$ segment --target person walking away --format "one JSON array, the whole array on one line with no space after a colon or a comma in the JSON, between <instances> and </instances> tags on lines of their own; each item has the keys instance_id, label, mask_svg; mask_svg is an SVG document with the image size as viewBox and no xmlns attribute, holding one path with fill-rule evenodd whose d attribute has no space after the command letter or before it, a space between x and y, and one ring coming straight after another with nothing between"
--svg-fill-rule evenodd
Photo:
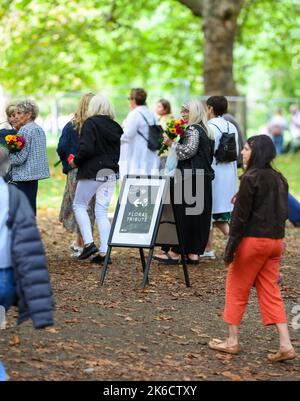
<instances>
[{"instance_id":1,"label":"person walking away","mask_svg":"<svg viewBox=\"0 0 300 401\"><path fill-rule=\"evenodd\" d=\"M67 175L67 179L62 202L59 217L59 221L63 223L64 228L68 231L76 234L76 241L72 243L70 247L74 252L73 256L77 257L81 254L84 245L83 242L78 225L77 225L73 209L73 204L77 183L77 177L78 169L70 166L67 160L71 154L75 155L78 153L80 136L81 130L84 122L87 118L87 112L89 103L94 94L90 93L86 93L80 100L76 111L71 121L67 123L63 130L58 144L57 151L63 166L63 173ZM94 215L95 201L95 197L93 197L89 205L88 212L92 227L94 226L95 214Z\"/></svg>"},{"instance_id":2,"label":"person walking away","mask_svg":"<svg viewBox=\"0 0 300 401\"><path fill-rule=\"evenodd\" d=\"M94 242L90 219L87 212L89 203L94 195L96 195L95 211L95 215L98 227L100 239L100 252L91 261L95 263L103 263L107 251L110 228L110 223L108 217L108 209L119 175L120 138L123 133L121 126L114 120L115 116L110 102L104 95L96 95L90 101L87 115L89 116L82 127L78 154L69 162L72 168L78 167L77 184L73 205L75 215L84 243L84 247L82 252L78 257L79 260L86 259L99 251Z\"/></svg>"},{"instance_id":3,"label":"person walking away","mask_svg":"<svg viewBox=\"0 0 300 401\"><path fill-rule=\"evenodd\" d=\"M154 175L158 173L159 165L160 161L156 151L152 151L148 147L149 129L149 125L157 125L157 119L155 115L148 107L146 102L147 98L147 92L141 88L135 88L130 91L129 99L131 111L129 113L123 124L124 132L121 139L120 170L120 174L121 180L126 174L141 175Z\"/></svg>"}]
</instances>

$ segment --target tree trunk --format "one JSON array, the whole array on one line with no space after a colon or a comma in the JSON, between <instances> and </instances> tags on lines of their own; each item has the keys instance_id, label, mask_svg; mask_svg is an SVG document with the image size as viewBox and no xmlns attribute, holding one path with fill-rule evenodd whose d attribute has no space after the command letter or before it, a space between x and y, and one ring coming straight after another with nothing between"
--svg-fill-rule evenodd
<instances>
[{"instance_id":1,"label":"tree trunk","mask_svg":"<svg viewBox=\"0 0 300 401\"><path fill-rule=\"evenodd\" d=\"M204 42L204 86L206 95L223 95L232 96L237 95L237 91L233 75L233 52L235 37L237 29L237 19L242 6L243 0L204 0L203 5L203 29L205 41Z\"/></svg>"},{"instance_id":2,"label":"tree trunk","mask_svg":"<svg viewBox=\"0 0 300 401\"><path fill-rule=\"evenodd\" d=\"M204 87L206 95L223 95L232 96L237 95L236 87L233 75L233 51L235 38L237 30L237 19L242 7L244 0L178 0L191 10L195 16L203 16L204 50Z\"/></svg>"}]
</instances>

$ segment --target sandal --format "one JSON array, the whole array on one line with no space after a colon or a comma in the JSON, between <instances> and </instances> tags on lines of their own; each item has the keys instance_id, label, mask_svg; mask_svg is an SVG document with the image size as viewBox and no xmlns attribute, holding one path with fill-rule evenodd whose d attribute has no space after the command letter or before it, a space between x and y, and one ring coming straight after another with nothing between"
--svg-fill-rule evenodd
<instances>
[{"instance_id":1,"label":"sandal","mask_svg":"<svg viewBox=\"0 0 300 401\"><path fill-rule=\"evenodd\" d=\"M167 256L167 258L163 258L159 256L153 256L153 259L160 262L160 263L168 265L176 265L178 264L180 260L179 258L177 259L172 258L168 252L164 252L164 254L162 254Z\"/></svg>"},{"instance_id":2,"label":"sandal","mask_svg":"<svg viewBox=\"0 0 300 401\"><path fill-rule=\"evenodd\" d=\"M186 264L193 265L198 265L200 264L199 259L193 260L195 259L190 259L187 255L185 260L186 262Z\"/></svg>"},{"instance_id":3,"label":"sandal","mask_svg":"<svg viewBox=\"0 0 300 401\"><path fill-rule=\"evenodd\" d=\"M224 342L226 345L227 341L224 341L226 342L216 339L212 339L208 344L209 348L213 349L214 350L230 354L238 354L241 350L239 344L232 346L224 345Z\"/></svg>"},{"instance_id":4,"label":"sandal","mask_svg":"<svg viewBox=\"0 0 300 401\"><path fill-rule=\"evenodd\" d=\"M296 353L293 347L289 350L284 352L283 351L279 351L275 354L268 354L268 358L269 362L273 363L278 362L295 359L296 357Z\"/></svg>"}]
</instances>

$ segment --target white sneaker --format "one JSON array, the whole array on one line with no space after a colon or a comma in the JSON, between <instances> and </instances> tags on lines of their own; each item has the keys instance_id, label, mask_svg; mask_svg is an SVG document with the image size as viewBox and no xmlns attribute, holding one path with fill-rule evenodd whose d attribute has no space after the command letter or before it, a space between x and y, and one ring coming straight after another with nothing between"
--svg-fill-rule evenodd
<instances>
[{"instance_id":1,"label":"white sneaker","mask_svg":"<svg viewBox=\"0 0 300 401\"><path fill-rule=\"evenodd\" d=\"M213 250L211 251L204 251L204 253L200 255L200 258L205 259L203 258L208 259L212 259L212 260L216 259L215 251Z\"/></svg>"},{"instance_id":2,"label":"white sneaker","mask_svg":"<svg viewBox=\"0 0 300 401\"><path fill-rule=\"evenodd\" d=\"M83 249L83 248L76 245L75 241L73 241L70 245L70 249L76 253L78 252L81 253Z\"/></svg>"},{"instance_id":3,"label":"white sneaker","mask_svg":"<svg viewBox=\"0 0 300 401\"><path fill-rule=\"evenodd\" d=\"M82 252L82 250L80 250L80 247L78 250L74 251L73 252L71 255L72 258L78 258L79 256Z\"/></svg>"}]
</instances>

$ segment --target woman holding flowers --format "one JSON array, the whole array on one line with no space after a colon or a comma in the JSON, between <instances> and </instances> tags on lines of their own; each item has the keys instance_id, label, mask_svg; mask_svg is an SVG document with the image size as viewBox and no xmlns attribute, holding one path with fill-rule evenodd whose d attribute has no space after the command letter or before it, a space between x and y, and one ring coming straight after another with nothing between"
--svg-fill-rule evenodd
<instances>
[{"instance_id":1,"label":"woman holding flowers","mask_svg":"<svg viewBox=\"0 0 300 401\"><path fill-rule=\"evenodd\" d=\"M18 134L24 138L25 144L23 148L18 152L10 153L10 160L12 167L12 179L19 189L23 191L27 197L35 214L36 214L36 200L38 188L38 180L48 178L50 176L46 150L46 137L45 133L41 127L34 122L39 112L37 105L32 100L26 100L17 104L15 116L16 124L21 127Z\"/></svg>"},{"instance_id":2,"label":"woman holding flowers","mask_svg":"<svg viewBox=\"0 0 300 401\"><path fill-rule=\"evenodd\" d=\"M211 165L213 157L214 142L212 132L208 126L205 111L200 101L194 99L183 105L181 111L182 117L188 124L184 134L179 134L180 140L176 136L173 140L170 135L165 138L164 144L172 148L176 151L178 162L176 177L171 193L173 198L174 209L179 224L183 239L184 252L187 257L187 263L194 264L199 264L199 256L205 248L208 239L211 221L212 195L212 181L214 177L214 173ZM153 257L160 262L167 264L175 264L179 262L180 258L180 249L177 247L173 247L170 251ZM201 204L199 208L199 201Z\"/></svg>"}]
</instances>

